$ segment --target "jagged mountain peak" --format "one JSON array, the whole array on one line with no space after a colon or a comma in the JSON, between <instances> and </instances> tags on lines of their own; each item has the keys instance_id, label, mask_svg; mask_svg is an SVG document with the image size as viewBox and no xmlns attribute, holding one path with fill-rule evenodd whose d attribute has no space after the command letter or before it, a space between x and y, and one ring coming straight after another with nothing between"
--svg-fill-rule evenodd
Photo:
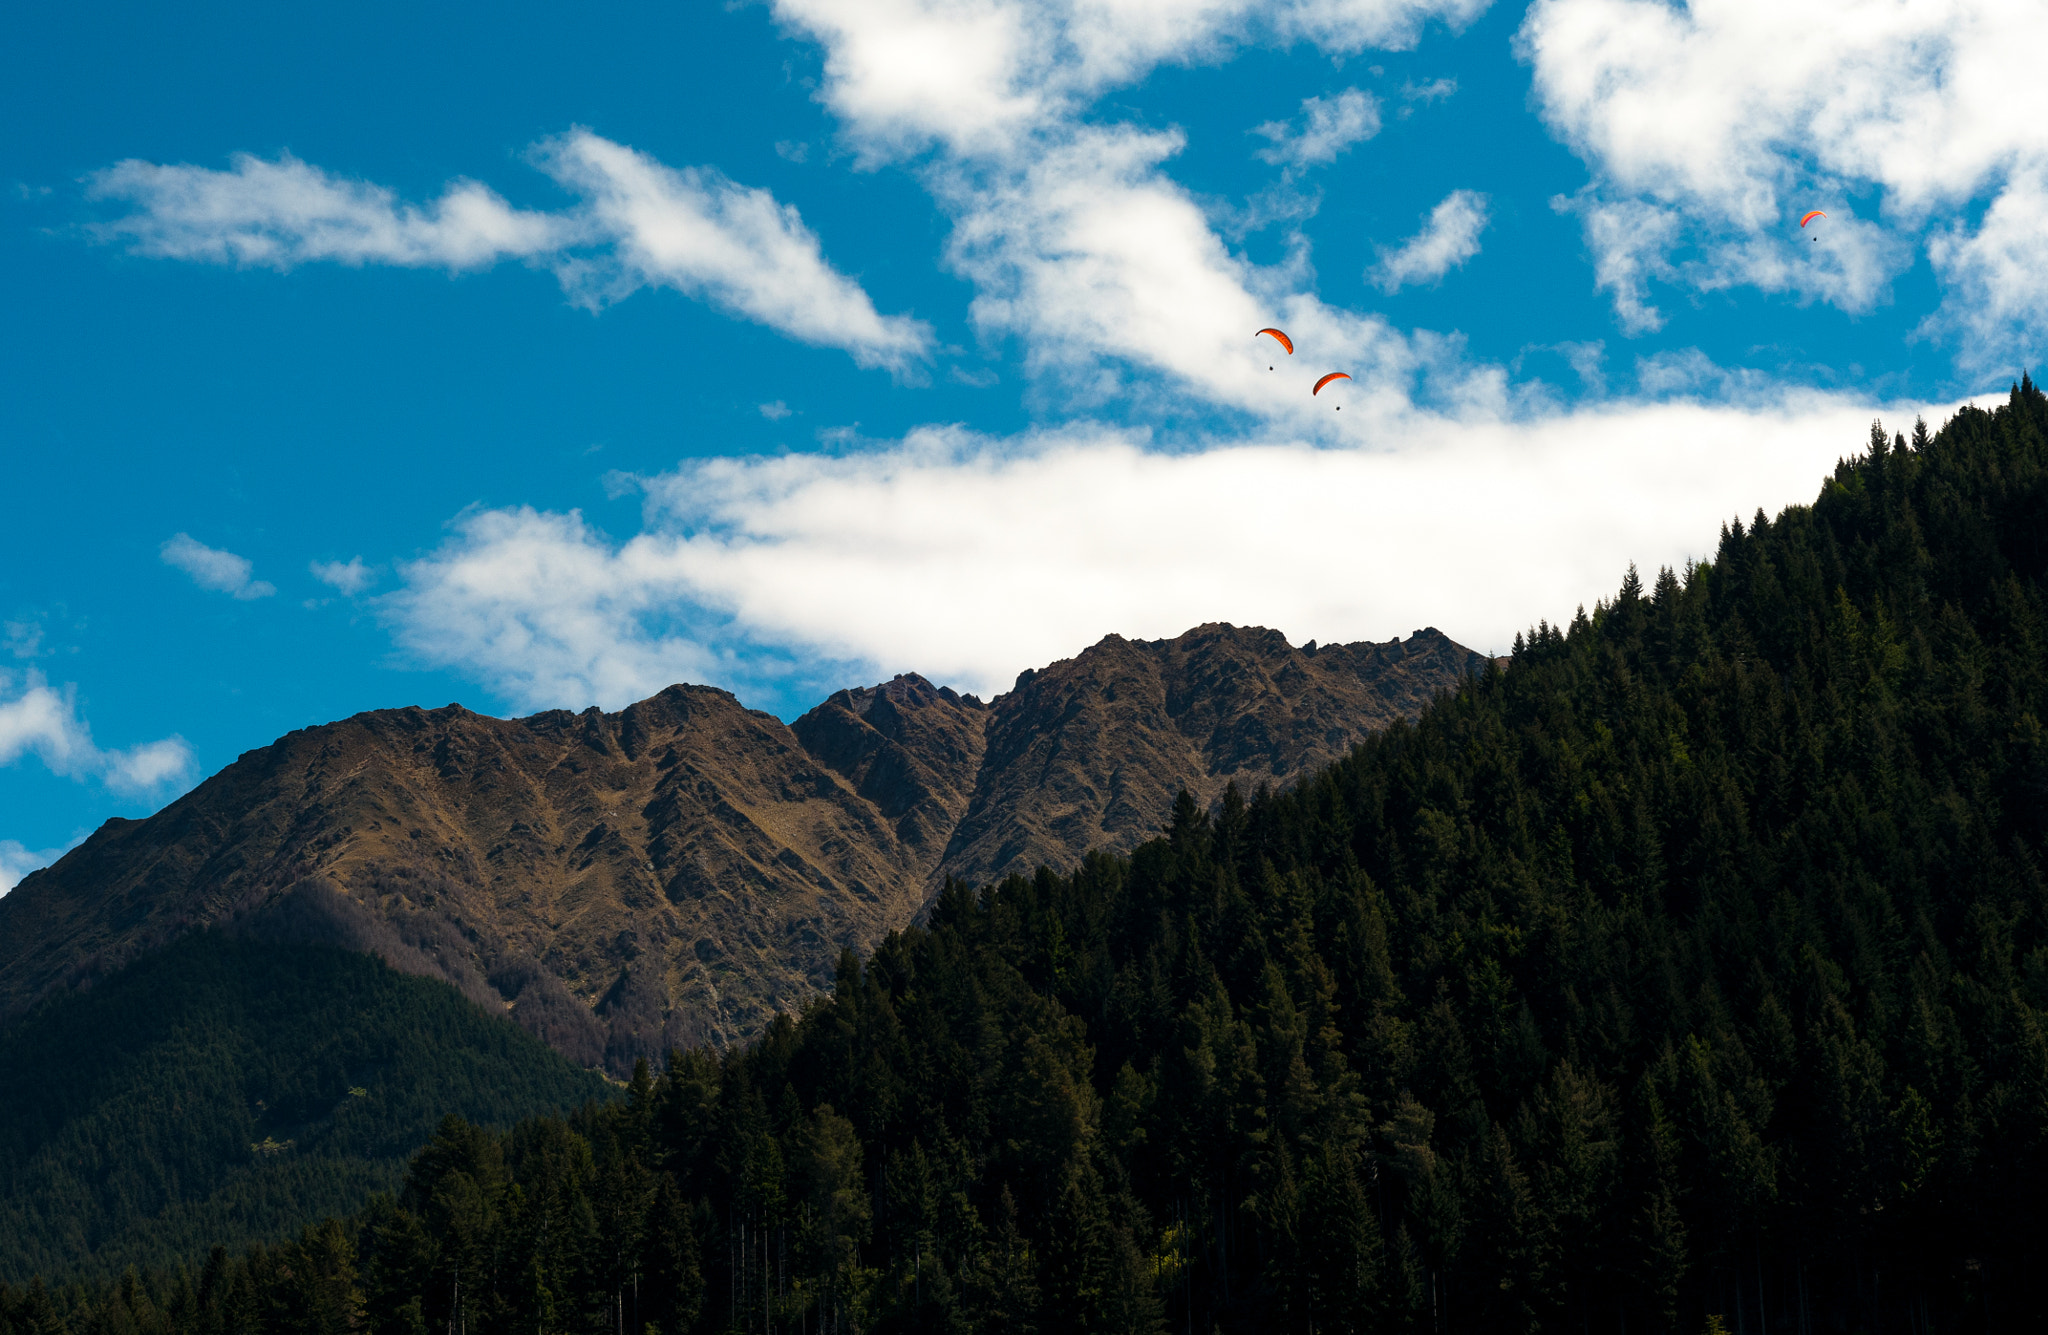
<instances>
[{"instance_id":1,"label":"jagged mountain peak","mask_svg":"<svg viewBox=\"0 0 2048 1335\"><path fill-rule=\"evenodd\" d=\"M1091 847L1127 850L1160 828L1180 787L1213 804L1229 782L1284 784L1422 705L1486 661L1427 628L1404 641L1296 648L1277 630L1212 623L1165 641L1108 636L1072 657L1020 675L1017 687L986 703L913 673L835 693L788 726L716 687L678 683L616 712L555 710L501 720L454 705L377 710L293 732L242 757L146 822L110 821L83 845L0 900L0 1014L13 1013L53 988L86 985L191 929L265 916L447 979L479 1002L501 1007L576 1060L619 1068L678 1043L737 1040L829 984L841 948L865 949L912 918L948 876L982 882L1045 864L1069 866Z\"/></svg>"}]
</instances>

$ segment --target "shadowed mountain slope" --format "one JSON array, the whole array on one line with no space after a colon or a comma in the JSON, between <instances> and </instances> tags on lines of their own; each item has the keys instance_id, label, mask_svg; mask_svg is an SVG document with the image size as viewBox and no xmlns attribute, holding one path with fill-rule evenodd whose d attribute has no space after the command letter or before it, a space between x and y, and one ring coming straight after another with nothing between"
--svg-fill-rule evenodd
<instances>
[{"instance_id":1,"label":"shadowed mountain slope","mask_svg":"<svg viewBox=\"0 0 2048 1335\"><path fill-rule=\"evenodd\" d=\"M56 996L0 1035L0 1283L118 1272L288 1234L324 1213L353 1210L373 1191L397 1188L409 1157L449 1112L503 1126L605 1097L604 1084L517 1028L481 1012L438 983L402 975L360 954L293 942L294 915L270 912L244 920L235 936L195 932L86 993Z\"/></svg>"},{"instance_id":2,"label":"shadowed mountain slope","mask_svg":"<svg viewBox=\"0 0 2048 1335\"><path fill-rule=\"evenodd\" d=\"M675 686L618 713L554 711L505 721L450 707L377 711L293 733L240 759L147 821L111 821L80 847L0 900L0 1015L15 1013L54 988L90 982L191 930L303 898L307 938L378 953L401 969L446 979L482 1005L502 1009L575 1061L620 1070L675 1045L743 1038L830 982L840 950L867 947L911 920L948 875L981 881L1039 865L1070 866L1093 846L1126 851L1160 828L1181 785L1208 803L1230 782L1283 784L1424 704L1486 661L1432 630L1382 645L1291 648L1278 632L1212 624L1170 641L1135 643L1112 636L1072 659L1021 676L1016 689L988 704L912 676L834 695L790 726L711 687Z\"/></svg>"}]
</instances>

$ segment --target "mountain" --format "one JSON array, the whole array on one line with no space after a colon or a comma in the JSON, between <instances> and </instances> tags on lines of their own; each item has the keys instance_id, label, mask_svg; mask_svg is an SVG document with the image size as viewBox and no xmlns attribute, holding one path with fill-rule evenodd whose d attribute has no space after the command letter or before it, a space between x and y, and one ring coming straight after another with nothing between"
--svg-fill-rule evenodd
<instances>
[{"instance_id":1,"label":"mountain","mask_svg":"<svg viewBox=\"0 0 2048 1335\"><path fill-rule=\"evenodd\" d=\"M459 708L380 710L296 732L243 757L147 821L114 821L0 901L0 1015L15 1014L52 990L89 984L202 925L226 925L301 898L304 939L375 951L400 969L444 979L484 1006L500 1008L576 1062L627 1072L636 1057L746 1036L829 984L841 949L863 950L912 920L949 876L980 882L1037 866L1072 867L1089 848L1127 851L1158 828L1181 786L1212 801L1228 783L1286 785L1455 685L1487 662L1432 629L1390 644L1292 648L1277 632L1212 624L1170 641L1105 640L1074 658L1023 674L1014 690L987 703L911 676L835 695L789 726L715 688L677 685L618 713L554 711L508 721Z\"/></svg>"},{"instance_id":2,"label":"mountain","mask_svg":"<svg viewBox=\"0 0 2048 1335\"><path fill-rule=\"evenodd\" d=\"M1416 718L1436 695L1484 668L1486 660L1428 628L1403 641L1292 648L1278 631L1210 625L1166 641L1132 642L1112 635L1077 657L1021 676L1015 688L989 711L984 764L938 872L978 885L1043 865L1066 869L1088 848L1124 853L1158 833L1183 787L1207 809L1235 782L1247 797L1263 785L1280 787L1348 753L1353 746L1398 720Z\"/></svg>"},{"instance_id":3,"label":"mountain","mask_svg":"<svg viewBox=\"0 0 2048 1335\"><path fill-rule=\"evenodd\" d=\"M946 887L919 922L841 964L833 989L750 1044L692 1051L606 1105L499 1134L450 1121L412 1163L402 1192L261 1253L76 1295L74 1330L235 1330L240 1312L277 1312L279 1328L517 1335L538 1329L1230 1332L2033 1331L2048 1323L2048 523L2048 399L2023 380L2006 403L1843 461L1812 504L1728 525L1708 561L1642 581L1631 568L1609 601L1518 638L1512 658L1278 794L1176 801L1165 835L1070 871ZM58 1330L49 1294L0 1290L0 1335Z\"/></svg>"},{"instance_id":4,"label":"mountain","mask_svg":"<svg viewBox=\"0 0 2048 1335\"><path fill-rule=\"evenodd\" d=\"M61 994L0 1032L0 1277L103 1275L290 1233L319 1215L354 1210L372 1191L396 1189L408 1159L447 1113L496 1126L571 1108L606 1094L604 1084L510 1023L481 1011L440 983L402 975L359 953L291 942L267 916L233 939L211 931L194 932L84 993Z\"/></svg>"}]
</instances>

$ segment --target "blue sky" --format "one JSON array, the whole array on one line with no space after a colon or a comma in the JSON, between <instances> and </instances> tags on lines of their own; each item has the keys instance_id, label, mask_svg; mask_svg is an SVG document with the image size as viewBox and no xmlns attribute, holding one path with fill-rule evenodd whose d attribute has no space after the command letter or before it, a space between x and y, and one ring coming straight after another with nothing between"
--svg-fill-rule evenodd
<instances>
[{"instance_id":1,"label":"blue sky","mask_svg":"<svg viewBox=\"0 0 2048 1335\"><path fill-rule=\"evenodd\" d=\"M620 705L674 680L711 681L788 718L836 687L912 670L983 693L1112 632L1150 638L1210 619L1275 625L1295 639L1389 639L1430 623L1481 649L1611 590L1630 559L1650 568L1708 550L1721 517L1806 498L1877 413L1900 425L2003 385L2040 353L2048 299L2048 97L2021 56L2048 34L2036 4L1728 1L1696 11L1648 0L1063 0L776 0L775 4L478 8L69 5L23 11L1 56L0 459L0 890L111 815L143 815L252 746L360 709L455 700L489 713ZM1295 334L1296 357L1268 358L1250 335L1269 322ZM1322 370L1355 377L1311 399Z\"/></svg>"}]
</instances>

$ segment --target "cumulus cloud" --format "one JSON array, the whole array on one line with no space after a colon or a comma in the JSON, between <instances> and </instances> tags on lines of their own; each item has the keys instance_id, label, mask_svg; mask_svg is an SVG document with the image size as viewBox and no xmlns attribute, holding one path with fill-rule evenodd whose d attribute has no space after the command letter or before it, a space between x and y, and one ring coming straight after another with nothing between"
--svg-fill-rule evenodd
<instances>
[{"instance_id":1,"label":"cumulus cloud","mask_svg":"<svg viewBox=\"0 0 2048 1335\"><path fill-rule=\"evenodd\" d=\"M346 561L311 562L309 568L315 578L346 596L353 597L363 592L377 580L376 572L364 564L360 555Z\"/></svg>"},{"instance_id":2,"label":"cumulus cloud","mask_svg":"<svg viewBox=\"0 0 2048 1335\"><path fill-rule=\"evenodd\" d=\"M1651 277L1704 289L1745 284L1863 311L1879 301L1932 227L1930 255L1948 285L1937 327L1962 339L1966 362L1981 363L2043 345L2044 325L2019 309L2048 273L2016 224L2030 217L2048 150L2048 89L2029 54L2048 42L2048 8L1993 0L1822 0L1796 6L1757 0L1680 7L1660 0L1536 0L1519 34L1519 50L1533 68L1536 103L1550 126L1593 170L1585 221L1588 239L1625 325L1655 327L1643 286ZM1986 273L2019 279L2014 307L1979 317ZM1831 229L1817 245L1800 236L1795 220L1808 206L1828 209ZM1979 233L1962 228L1958 213L1982 198L1993 201ZM1852 204L1869 195L1881 207L1861 219ZM1611 209L1635 211L1618 226Z\"/></svg>"},{"instance_id":3,"label":"cumulus cloud","mask_svg":"<svg viewBox=\"0 0 2048 1335\"><path fill-rule=\"evenodd\" d=\"M676 680L710 681L743 691L774 689L798 661L837 664L842 678L912 669L986 694L1004 689L1018 670L1070 655L1108 631L1149 639L1217 619L1276 627L1298 640L1384 639L1431 623L1476 648L1500 650L1539 616L1558 620L1612 591L1630 560L1647 570L1709 553L1725 519L1810 498L1835 461L1865 441L1872 406L1840 397L1768 394L1751 403L1641 402L1514 419L1411 415L1374 448L1326 448L1284 436L1172 454L1151 450L1142 434L1083 425L999 440L951 429L919 431L893 445L857 453L708 460L647 480L641 527L623 538L600 533L577 515L514 508L466 514L440 549L402 570L405 587L382 604L399 642L421 661L480 679L521 707L620 705ZM1903 421L1934 408L1895 404L1886 414Z\"/></svg>"},{"instance_id":4,"label":"cumulus cloud","mask_svg":"<svg viewBox=\"0 0 2048 1335\"><path fill-rule=\"evenodd\" d=\"M1403 286L1440 281L1443 276L1480 252L1480 236L1489 221L1488 196L1469 190L1453 191L1431 211L1422 231L1396 248L1378 247L1379 260L1367 277L1384 291L1390 294Z\"/></svg>"},{"instance_id":5,"label":"cumulus cloud","mask_svg":"<svg viewBox=\"0 0 2048 1335\"><path fill-rule=\"evenodd\" d=\"M1299 131L1288 121L1271 121L1255 127L1254 132L1272 141L1269 147L1259 150L1257 156L1264 161L1287 168L1290 173L1333 161L1341 152L1376 135L1381 127L1379 101L1353 87L1329 98L1311 97L1302 101Z\"/></svg>"},{"instance_id":6,"label":"cumulus cloud","mask_svg":"<svg viewBox=\"0 0 2048 1335\"><path fill-rule=\"evenodd\" d=\"M513 258L548 267L575 300L596 306L646 286L668 286L803 341L846 350L861 364L905 372L927 356L929 328L909 317L880 315L858 283L832 268L796 210L708 168L674 168L580 128L536 147L535 161L582 202L559 212L519 210L479 183L457 180L431 205L409 205L383 186L335 176L286 154L273 161L237 154L228 171L127 160L88 178L92 197L128 206L130 212L95 226L96 234L145 255L283 269L318 261L472 270Z\"/></svg>"},{"instance_id":7,"label":"cumulus cloud","mask_svg":"<svg viewBox=\"0 0 2048 1335\"><path fill-rule=\"evenodd\" d=\"M77 711L74 686L52 687L41 673L32 670L22 675L0 671L0 765L9 765L26 755L35 754L51 772L76 779L95 779L116 792L129 796L152 797L174 794L190 785L196 760L187 742L176 736L122 750L102 750L93 741L89 727Z\"/></svg>"},{"instance_id":8,"label":"cumulus cloud","mask_svg":"<svg viewBox=\"0 0 2048 1335\"><path fill-rule=\"evenodd\" d=\"M183 571L201 588L226 593L238 600L250 600L274 595L277 589L270 582L252 579L253 565L248 559L224 550L211 548L180 531L160 546L160 556L165 563Z\"/></svg>"}]
</instances>

